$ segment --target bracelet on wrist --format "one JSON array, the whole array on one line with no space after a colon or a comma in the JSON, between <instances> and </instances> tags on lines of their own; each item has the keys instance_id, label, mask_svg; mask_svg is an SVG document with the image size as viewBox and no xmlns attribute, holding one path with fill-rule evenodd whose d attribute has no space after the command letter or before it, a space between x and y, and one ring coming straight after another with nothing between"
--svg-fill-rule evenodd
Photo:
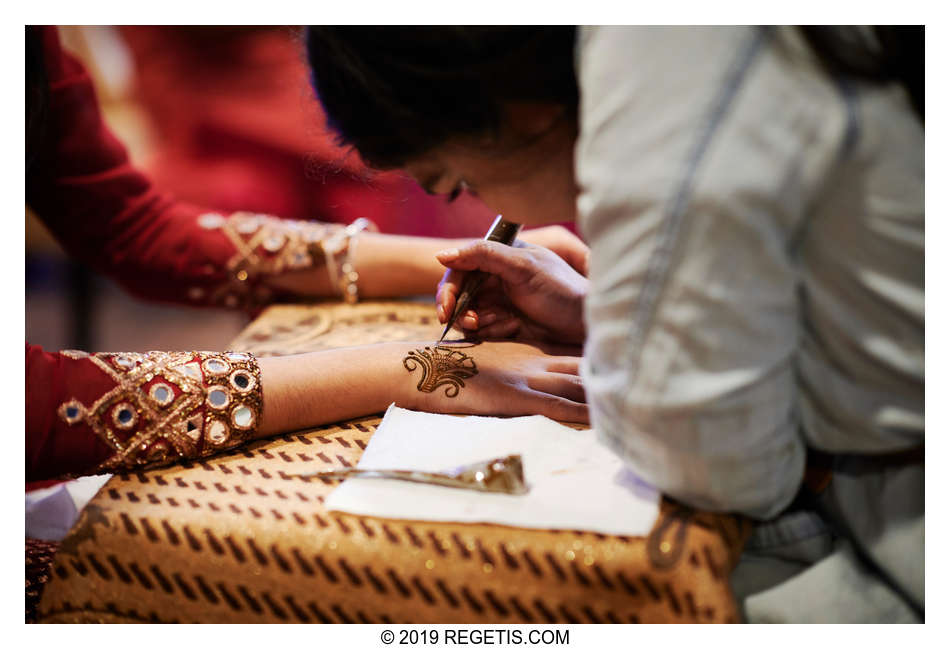
<instances>
[{"instance_id":1,"label":"bracelet on wrist","mask_svg":"<svg viewBox=\"0 0 950 649\"><path fill-rule=\"evenodd\" d=\"M323 246L330 283L347 304L354 304L358 302L358 283L359 275L355 265L355 253L358 239L357 235L365 230L379 231L372 221L364 217L360 217L325 241Z\"/></svg>"}]
</instances>

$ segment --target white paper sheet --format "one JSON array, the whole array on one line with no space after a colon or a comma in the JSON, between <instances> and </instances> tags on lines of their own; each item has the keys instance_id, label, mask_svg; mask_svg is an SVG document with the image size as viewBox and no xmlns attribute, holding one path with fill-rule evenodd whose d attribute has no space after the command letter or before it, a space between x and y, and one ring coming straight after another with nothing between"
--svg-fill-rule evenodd
<instances>
[{"instance_id":1,"label":"white paper sheet","mask_svg":"<svg viewBox=\"0 0 950 649\"><path fill-rule=\"evenodd\" d=\"M26 537L52 541L61 541L75 523L81 511L107 481L112 474L103 475L87 476L42 489L26 492L25 527Z\"/></svg>"},{"instance_id":2,"label":"white paper sheet","mask_svg":"<svg viewBox=\"0 0 950 649\"><path fill-rule=\"evenodd\" d=\"M410 411L391 405L357 466L367 469L403 469L438 471L510 454L521 454L530 493L520 496L486 493L393 480L348 478L324 502L328 509L358 514L401 519L461 522L488 522L516 527L591 531L608 534L646 535L657 517L659 497L655 489L629 472L619 458L597 440L593 430L577 431L541 416L513 418L459 417Z\"/></svg>"}]
</instances>

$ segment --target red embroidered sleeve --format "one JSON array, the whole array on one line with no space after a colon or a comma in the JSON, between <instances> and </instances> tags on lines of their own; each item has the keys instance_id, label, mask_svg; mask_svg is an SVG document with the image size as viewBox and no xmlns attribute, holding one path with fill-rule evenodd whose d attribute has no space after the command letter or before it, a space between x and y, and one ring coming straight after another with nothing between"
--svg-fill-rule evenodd
<instances>
[{"instance_id":1,"label":"red embroidered sleeve","mask_svg":"<svg viewBox=\"0 0 950 649\"><path fill-rule=\"evenodd\" d=\"M125 149L103 122L90 77L79 62L61 49L55 26L41 31L50 94L42 141L27 174L27 202L71 255L117 281L136 294L158 300L254 307L279 297L262 282L267 276L324 264L321 240L341 226L299 221L286 221L263 215L240 213L226 217L160 194L143 174L132 167Z\"/></svg>"},{"instance_id":2,"label":"red embroidered sleeve","mask_svg":"<svg viewBox=\"0 0 950 649\"><path fill-rule=\"evenodd\" d=\"M256 359L248 353L176 352L121 353L44 352L40 347L26 345L26 441L27 481L64 476L123 471L171 462L179 459L203 457L240 444L252 437L263 411L260 371Z\"/></svg>"}]
</instances>

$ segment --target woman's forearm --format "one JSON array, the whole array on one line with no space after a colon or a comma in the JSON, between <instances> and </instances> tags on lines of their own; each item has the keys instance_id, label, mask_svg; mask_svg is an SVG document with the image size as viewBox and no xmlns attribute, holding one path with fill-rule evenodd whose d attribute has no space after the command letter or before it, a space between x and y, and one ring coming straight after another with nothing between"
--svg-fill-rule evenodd
<instances>
[{"instance_id":1,"label":"woman's forearm","mask_svg":"<svg viewBox=\"0 0 950 649\"><path fill-rule=\"evenodd\" d=\"M410 343L387 343L359 347L346 348L289 356L258 359L261 375L264 405L261 423L256 433L256 437L267 437L281 432L316 426L382 411L392 402L411 408L410 380L401 362L411 348Z\"/></svg>"},{"instance_id":2,"label":"woman's forearm","mask_svg":"<svg viewBox=\"0 0 950 649\"><path fill-rule=\"evenodd\" d=\"M462 245L467 240L391 235L365 232L358 235L354 253L354 264L359 275L357 284L360 296L366 298L394 297L410 295L433 294L445 268L435 259L435 254L444 248ZM300 295L325 297L339 295L339 287L332 286L327 268L321 267L275 276L268 281L271 286Z\"/></svg>"},{"instance_id":3,"label":"woman's forearm","mask_svg":"<svg viewBox=\"0 0 950 649\"><path fill-rule=\"evenodd\" d=\"M445 248L460 245L468 240L372 234L361 235L359 245L356 251L356 266L360 276L359 288L360 294L366 297L377 297L428 294L434 295L437 285L446 269L436 260L436 253Z\"/></svg>"},{"instance_id":4,"label":"woman's forearm","mask_svg":"<svg viewBox=\"0 0 950 649\"><path fill-rule=\"evenodd\" d=\"M253 435L258 438L382 412L392 403L408 409L446 413L508 415L542 414L559 420L587 422L587 413L582 386L578 375L578 356L560 356L566 350L558 348L545 349L516 342L469 343L461 342L438 345L425 341L388 343L330 350L292 356L256 359L260 368L263 406L259 425Z\"/></svg>"}]
</instances>

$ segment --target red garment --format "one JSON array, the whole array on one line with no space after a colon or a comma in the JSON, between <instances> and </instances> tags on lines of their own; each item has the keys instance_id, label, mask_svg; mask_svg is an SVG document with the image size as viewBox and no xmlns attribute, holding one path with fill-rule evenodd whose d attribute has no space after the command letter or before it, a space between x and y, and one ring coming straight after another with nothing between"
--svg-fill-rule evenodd
<instances>
[{"instance_id":1,"label":"red garment","mask_svg":"<svg viewBox=\"0 0 950 649\"><path fill-rule=\"evenodd\" d=\"M26 478L28 482L67 475L123 471L177 460L208 455L240 444L251 438L262 413L262 392L259 366L251 354L200 352L96 353L65 351L54 354L26 344Z\"/></svg>"},{"instance_id":2,"label":"red garment","mask_svg":"<svg viewBox=\"0 0 950 649\"><path fill-rule=\"evenodd\" d=\"M143 297L200 304L248 304L270 297L259 280L269 274L313 265L317 253L311 247L327 234L326 225L281 221L260 215L236 214L229 219L162 195L130 164L126 151L103 123L91 81L81 64L61 49L55 27L40 28L49 94L42 141L29 143L33 159L27 172L26 192L29 205L69 253ZM26 344L26 456L27 482L63 475L122 470L212 453L249 438L261 411L259 374L255 359L238 354L177 353L121 354L50 353Z\"/></svg>"},{"instance_id":3,"label":"red garment","mask_svg":"<svg viewBox=\"0 0 950 649\"><path fill-rule=\"evenodd\" d=\"M309 70L301 46L298 27L125 26L121 33L134 58L137 102L146 109L157 136L148 171L157 184L174 190L178 196L223 210L255 210L290 218L312 218L345 224L363 216L375 221L381 232L430 236L482 236L495 214L473 197L464 195L450 205L444 198L429 196L403 172L374 173L370 181L363 179L367 172L356 153L336 145L309 82Z\"/></svg>"},{"instance_id":4,"label":"red garment","mask_svg":"<svg viewBox=\"0 0 950 649\"><path fill-rule=\"evenodd\" d=\"M32 160L26 174L27 203L71 255L145 298L200 304L253 305L273 297L261 280L268 275L315 265L323 258L314 247L328 234L324 224L288 221L242 212L226 217L160 194L143 174L132 167L124 148L103 123L90 77L77 60L62 50L55 27L40 28L49 94L42 141L28 143ZM252 434L261 410L259 374L255 360L192 353L108 354L87 355L81 352L48 353L26 344L26 457L28 482L68 474L123 470L211 453L242 442Z\"/></svg>"},{"instance_id":5,"label":"red garment","mask_svg":"<svg viewBox=\"0 0 950 649\"><path fill-rule=\"evenodd\" d=\"M44 352L42 347L26 344L26 481L31 481L51 478L65 474L86 473L106 459L112 450L89 429L77 430L70 427L56 415L59 406L72 398L91 404L115 384L93 366L86 360L74 360L62 355Z\"/></svg>"},{"instance_id":6,"label":"red garment","mask_svg":"<svg viewBox=\"0 0 950 649\"><path fill-rule=\"evenodd\" d=\"M228 281L227 263L236 250L222 232L203 229L196 223L202 209L176 201L156 191L146 177L131 166L126 151L102 121L92 82L81 63L61 49L55 26L42 28L45 67L49 84L49 104L41 146L26 176L26 201L70 255L115 280L137 295L160 300L185 301L188 286L202 287L209 296L211 288Z\"/></svg>"}]
</instances>

